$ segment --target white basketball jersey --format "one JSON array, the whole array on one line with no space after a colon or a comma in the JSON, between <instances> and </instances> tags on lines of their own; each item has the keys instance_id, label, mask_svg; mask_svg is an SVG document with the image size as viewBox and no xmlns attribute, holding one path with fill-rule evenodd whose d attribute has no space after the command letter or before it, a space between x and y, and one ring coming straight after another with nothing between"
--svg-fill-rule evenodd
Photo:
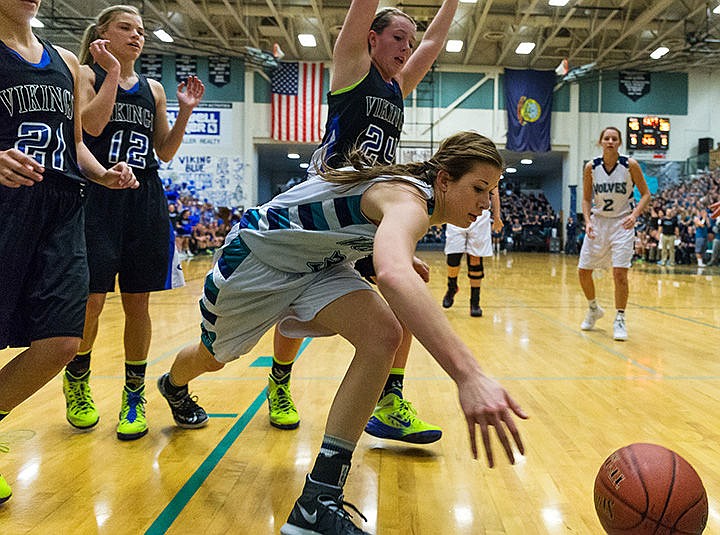
<instances>
[{"instance_id":1,"label":"white basketball jersey","mask_svg":"<svg viewBox=\"0 0 720 535\"><path fill-rule=\"evenodd\" d=\"M592 214L596 216L612 218L624 216L630 213L634 207L633 196L634 185L629 170L629 156L620 155L613 169L608 172L604 167L602 157L597 157L592 161L593 193L593 199Z\"/></svg>"},{"instance_id":2,"label":"white basketball jersey","mask_svg":"<svg viewBox=\"0 0 720 535\"><path fill-rule=\"evenodd\" d=\"M226 239L223 250L227 256L238 246L237 237L261 261L281 271L300 273L320 271L341 263L356 261L372 253L376 225L365 217L360 208L361 195L375 183L386 181L404 181L415 185L427 202L429 213L434 195L433 186L413 177L401 176L381 176L368 181L349 186L329 182L317 176L311 176L306 180L274 198L263 206L245 211L241 221L233 227Z\"/></svg>"}]
</instances>

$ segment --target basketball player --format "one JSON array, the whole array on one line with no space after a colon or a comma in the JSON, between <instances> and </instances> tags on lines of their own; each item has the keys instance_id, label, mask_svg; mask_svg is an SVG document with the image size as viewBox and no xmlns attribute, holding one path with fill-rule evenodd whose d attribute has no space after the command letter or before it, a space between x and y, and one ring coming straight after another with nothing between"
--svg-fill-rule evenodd
<instances>
[{"instance_id":1,"label":"basketball player","mask_svg":"<svg viewBox=\"0 0 720 535\"><path fill-rule=\"evenodd\" d=\"M455 294L459 291L457 280L463 254L467 255L468 278L471 290L470 305L470 316L475 317L481 317L480 297L481 285L484 274L483 257L493 257L492 232L499 233L503 227L499 193L497 189L491 192L492 211L485 210L468 228L457 227L451 224L446 225L446 241L444 249L448 270L448 288L441 305L445 308L453 307Z\"/></svg>"},{"instance_id":2,"label":"basketball player","mask_svg":"<svg viewBox=\"0 0 720 535\"><path fill-rule=\"evenodd\" d=\"M0 205L4 219L0 229L0 297L0 347L29 347L0 369L0 420L54 377L76 352L82 336L88 280L83 219L83 188L86 178L110 188L138 188L138 183L131 169L124 163L116 163L109 170L100 165L82 142L80 117L76 115L80 93L78 87L80 66L74 54L39 39L33 34L30 21L37 13L40 2L5 0L0 3L0 138ZM12 489L0 475L0 502L7 501Z\"/></svg>"},{"instance_id":3,"label":"basketball player","mask_svg":"<svg viewBox=\"0 0 720 535\"><path fill-rule=\"evenodd\" d=\"M458 0L445 0L415 50L416 25L413 19L398 9L388 8L376 12L378 0L368 1L352 0L333 52L333 68L328 97L329 112L322 144L315 154L310 169L324 164L341 168L348 153L356 146L374 163L387 164L394 162L404 119L404 98L411 94L431 67L441 50L457 7ZM403 378L412 340L408 331L396 357L375 411L365 431L376 437L416 443L430 443L441 439L441 429L420 419L409 401L403 398ZM289 340L276 330L273 365L269 379L268 398L270 424L281 429L295 429L299 424L299 416L290 392L290 372L302 340ZM356 267L371 279L373 266L371 260L363 260ZM421 277L429 278L429 268L417 258L415 265Z\"/></svg>"},{"instance_id":4,"label":"basketball player","mask_svg":"<svg viewBox=\"0 0 720 535\"><path fill-rule=\"evenodd\" d=\"M200 307L203 318L201 342L179 352L171 368L163 391L177 420L176 403L193 403L188 394L189 381L208 371L215 371L249 351L273 324L289 337L341 335L355 347L355 354L331 406L321 449L303 492L281 532L287 535L307 533L333 534L366 533L355 527L344 507L343 488L354 449L380 394L402 337L402 324L406 325L458 385L460 403L468 423L473 454L477 456L475 425L480 425L489 465L494 465L488 427L493 425L510 461L514 459L505 426L522 454L524 448L511 413L525 419L526 415L499 384L483 374L473 354L455 333L413 266L414 248L430 226L447 222L466 227L489 205L489 192L497 186L503 162L493 142L477 133L463 132L446 139L429 162L370 167L362 163L363 154L356 150L351 156L354 169L328 170L299 184L260 207L246 211L241 222L234 226L206 280ZM351 265L372 250L380 297Z\"/></svg>"},{"instance_id":5,"label":"basketball player","mask_svg":"<svg viewBox=\"0 0 720 535\"><path fill-rule=\"evenodd\" d=\"M628 274L634 251L635 223L650 201L650 193L638 161L618 153L622 142L620 131L614 127L607 127L601 132L599 143L603 151L602 155L587 163L584 168L582 209L584 217L586 237L581 248L578 270L580 284L588 303L588 310L581 326L581 330L591 330L604 312L597 302L592 274L594 269L612 266L613 272L616 315L613 325L613 338L621 342L628 339L625 317L625 311L629 295ZM635 186L642 197L636 206L633 200Z\"/></svg>"},{"instance_id":6,"label":"basketball player","mask_svg":"<svg viewBox=\"0 0 720 535\"><path fill-rule=\"evenodd\" d=\"M174 259L174 233L170 224L166 197L159 177L156 156L167 162L174 156L181 143L189 117L205 93L203 83L193 76L178 86L177 97L179 110L177 118L171 129L167 120L165 91L160 83L146 78L135 71L135 63L143 49L145 32L141 16L134 6L116 5L102 11L84 33L80 55L84 106L82 110L85 143L100 162L106 164L125 159L134 170L141 185L137 190L110 191L100 187L90 187L86 209L86 231L90 277L90 294L87 305L84 335L78 354L66 367L63 382L67 421L76 428L87 429L97 425L99 415L92 398L89 384L91 351L97 335L99 319L107 293L115 290L115 279L118 274L124 315L125 379L116 433L119 440L134 440L146 435L148 428L145 412L144 381L151 335L149 304L150 292L173 288L173 277L181 273L178 260Z\"/></svg>"}]
</instances>

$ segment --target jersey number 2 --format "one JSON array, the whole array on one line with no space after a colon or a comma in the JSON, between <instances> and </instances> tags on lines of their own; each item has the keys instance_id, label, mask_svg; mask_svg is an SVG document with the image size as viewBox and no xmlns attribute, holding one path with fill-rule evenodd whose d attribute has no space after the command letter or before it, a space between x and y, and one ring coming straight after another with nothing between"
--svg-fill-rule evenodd
<instances>
[{"instance_id":1,"label":"jersey number 2","mask_svg":"<svg viewBox=\"0 0 720 535\"><path fill-rule=\"evenodd\" d=\"M127 152L125 156L125 161L129 166L137 168L145 168L149 145L149 139L146 135L133 131L129 131ZM113 135L111 139L108 157L108 161L112 164L118 163L122 159L121 151L123 143L123 137L126 131L122 130L118 130Z\"/></svg>"}]
</instances>

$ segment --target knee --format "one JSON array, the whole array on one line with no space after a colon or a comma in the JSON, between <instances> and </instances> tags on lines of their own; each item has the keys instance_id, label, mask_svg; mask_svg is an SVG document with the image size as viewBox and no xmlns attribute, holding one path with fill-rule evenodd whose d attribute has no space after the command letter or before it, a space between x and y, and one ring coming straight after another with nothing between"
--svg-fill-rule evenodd
<instances>
[{"instance_id":1,"label":"knee","mask_svg":"<svg viewBox=\"0 0 720 535\"><path fill-rule=\"evenodd\" d=\"M226 363L220 362L214 358L211 358L206 360L206 368L208 372L213 372L218 371L224 368Z\"/></svg>"},{"instance_id":2,"label":"knee","mask_svg":"<svg viewBox=\"0 0 720 535\"><path fill-rule=\"evenodd\" d=\"M400 346L404 335L404 329L392 312L388 311L387 317L378 318L372 330L373 334L367 337L366 341L369 345L372 353L381 357L387 356L389 362L391 362L397 350Z\"/></svg>"},{"instance_id":3,"label":"knee","mask_svg":"<svg viewBox=\"0 0 720 535\"><path fill-rule=\"evenodd\" d=\"M32 342L31 347L35 347L46 356L45 361L47 365L55 369L60 370L75 357L79 349L81 339L76 337L59 337Z\"/></svg>"}]
</instances>

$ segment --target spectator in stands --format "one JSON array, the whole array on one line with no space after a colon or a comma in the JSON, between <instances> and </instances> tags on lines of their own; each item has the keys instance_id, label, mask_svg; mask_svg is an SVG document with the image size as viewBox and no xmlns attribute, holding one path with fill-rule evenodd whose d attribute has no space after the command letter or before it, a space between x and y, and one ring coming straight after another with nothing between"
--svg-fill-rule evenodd
<instances>
[{"instance_id":1,"label":"spectator in stands","mask_svg":"<svg viewBox=\"0 0 720 535\"><path fill-rule=\"evenodd\" d=\"M674 208L668 208L667 213L660 209L658 211L658 231L660 235L660 244L661 258L658 264L663 265L673 266L675 262L675 240L680 237L678 222Z\"/></svg>"}]
</instances>

